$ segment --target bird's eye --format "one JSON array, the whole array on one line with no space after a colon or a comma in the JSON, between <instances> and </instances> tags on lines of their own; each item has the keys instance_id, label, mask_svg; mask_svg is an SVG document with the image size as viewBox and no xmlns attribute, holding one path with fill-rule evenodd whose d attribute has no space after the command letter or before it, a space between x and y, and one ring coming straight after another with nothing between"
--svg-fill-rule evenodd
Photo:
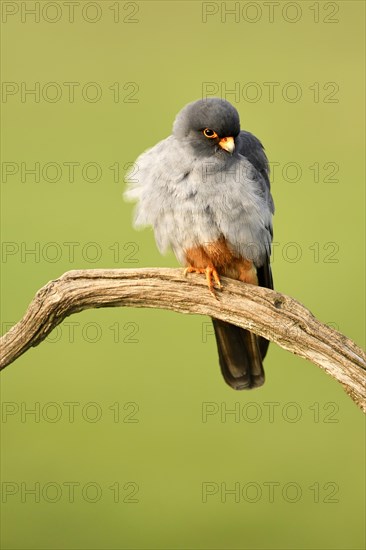
<instances>
[{"instance_id":1,"label":"bird's eye","mask_svg":"<svg viewBox=\"0 0 366 550\"><path fill-rule=\"evenodd\" d=\"M208 138L211 139L218 137L217 133L211 129L207 128L203 130L203 134Z\"/></svg>"}]
</instances>

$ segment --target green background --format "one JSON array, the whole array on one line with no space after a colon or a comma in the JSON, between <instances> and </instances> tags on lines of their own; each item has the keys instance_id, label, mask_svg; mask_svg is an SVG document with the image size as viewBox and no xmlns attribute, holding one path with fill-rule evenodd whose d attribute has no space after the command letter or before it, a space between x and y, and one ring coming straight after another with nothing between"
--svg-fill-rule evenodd
<instances>
[{"instance_id":1,"label":"green background","mask_svg":"<svg viewBox=\"0 0 366 550\"><path fill-rule=\"evenodd\" d=\"M304 303L317 317L363 345L364 323L363 265L364 185L364 112L364 2L320 2L280 3L270 21L268 6L260 2L239 2L240 14L226 16L220 2L153 2L101 2L88 7L81 1L71 24L65 4L51 2L37 23L16 1L5 9L16 11L2 22L2 81L30 88L39 82L41 96L2 95L2 160L19 172L2 179L2 331L21 317L37 289L71 268L177 266L174 255L159 256L151 230L136 232L131 225L133 207L122 200L124 169L144 150L169 135L175 114L187 103L201 97L206 82L211 82L221 96L236 86L240 96L225 95L239 110L243 127L259 136L275 169L272 175L276 211L273 268L276 288ZM207 318L151 310L117 309L87 311L67 319L42 345L30 350L2 373L2 488L15 494L2 496L2 548L7 549L364 549L364 416L337 383L318 368L272 344L265 364L267 379L265 386L250 393L235 393L221 380L214 341ZM30 169L37 161L45 172L38 183L31 174L21 178L21 162ZM93 103L93 87L84 88L89 81L97 83L103 95ZM70 101L64 82L76 82L74 102ZM101 174L95 183L93 168L81 170L88 163L97 163ZM52 81L62 90L58 101L51 102L56 89L45 86ZM74 183L70 181L66 163L76 162ZM24 492L39 483L40 499ZM65 483L77 482L72 503ZM268 82L276 82L274 98L268 97ZM40 407L39 417L25 414L25 409ZM217 11L202 22L202 9ZM76 403L73 423L69 415L69 402ZM300 100L291 102L295 88L287 83L295 83ZM108 88L118 82L119 98ZM269 495L269 482L274 484L274 498ZM110 487L120 486L119 499ZM203 487L211 490L204 503ZM48 162L61 167L61 175ZM237 495L224 493L236 487ZM235 408L237 416L224 413ZM68 254L73 241L74 257ZM119 4L119 21L114 22Z\"/></svg>"}]
</instances>

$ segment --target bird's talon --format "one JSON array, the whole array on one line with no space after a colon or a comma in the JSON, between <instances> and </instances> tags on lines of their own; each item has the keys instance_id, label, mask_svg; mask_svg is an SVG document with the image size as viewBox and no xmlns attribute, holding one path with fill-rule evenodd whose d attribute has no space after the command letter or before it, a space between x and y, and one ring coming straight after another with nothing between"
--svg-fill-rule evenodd
<instances>
[{"instance_id":1,"label":"bird's talon","mask_svg":"<svg viewBox=\"0 0 366 550\"><path fill-rule=\"evenodd\" d=\"M215 300L219 301L217 296L214 290L209 289L210 293L215 299Z\"/></svg>"},{"instance_id":2,"label":"bird's talon","mask_svg":"<svg viewBox=\"0 0 366 550\"><path fill-rule=\"evenodd\" d=\"M215 285L220 290L222 290L222 285L218 274L215 268L211 267L203 268L196 268L192 266L188 266L188 267L184 269L184 276L186 277L188 273L194 273L205 274L208 287L209 291L216 300L218 299L215 293Z\"/></svg>"}]
</instances>

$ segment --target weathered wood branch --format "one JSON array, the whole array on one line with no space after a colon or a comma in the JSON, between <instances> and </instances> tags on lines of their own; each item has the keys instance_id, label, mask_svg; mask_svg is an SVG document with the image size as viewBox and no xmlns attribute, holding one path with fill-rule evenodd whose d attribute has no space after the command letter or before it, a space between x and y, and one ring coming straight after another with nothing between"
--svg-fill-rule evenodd
<instances>
[{"instance_id":1,"label":"weathered wood branch","mask_svg":"<svg viewBox=\"0 0 366 550\"><path fill-rule=\"evenodd\" d=\"M30 348L39 344L59 324L69 315L91 308L129 306L168 309L176 312L207 315L235 324L267 338L287 350L313 362L340 382L354 401L366 412L365 372L366 368L366 358L364 352L350 339L320 322L302 305L292 298L274 291L223 278L224 291L217 293L218 300L213 299L202 276L190 275L185 279L182 269L145 268L141 269L102 269L69 271L39 290L22 319L0 339L0 368L4 368Z\"/></svg>"}]
</instances>

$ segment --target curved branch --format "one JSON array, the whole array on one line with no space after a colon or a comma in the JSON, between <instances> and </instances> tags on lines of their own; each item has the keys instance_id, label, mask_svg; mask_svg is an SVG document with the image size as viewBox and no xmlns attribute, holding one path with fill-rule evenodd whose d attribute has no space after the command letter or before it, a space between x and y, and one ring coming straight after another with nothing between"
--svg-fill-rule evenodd
<instances>
[{"instance_id":1,"label":"curved branch","mask_svg":"<svg viewBox=\"0 0 366 550\"><path fill-rule=\"evenodd\" d=\"M354 401L366 412L365 372L366 368L365 354L357 345L345 336L318 321L305 307L292 298L269 289L246 284L226 278L222 279L225 291L217 293L218 300L213 299L207 288L204 278L196 275L185 278L181 269L144 268L140 269L102 269L69 271L39 290L22 319L0 339L1 360L0 368L4 368L30 348L42 342L52 330L68 316L89 308L130 306L167 309L182 313L201 314L227 321L265 337L287 350L313 362L340 382Z\"/></svg>"}]
</instances>

